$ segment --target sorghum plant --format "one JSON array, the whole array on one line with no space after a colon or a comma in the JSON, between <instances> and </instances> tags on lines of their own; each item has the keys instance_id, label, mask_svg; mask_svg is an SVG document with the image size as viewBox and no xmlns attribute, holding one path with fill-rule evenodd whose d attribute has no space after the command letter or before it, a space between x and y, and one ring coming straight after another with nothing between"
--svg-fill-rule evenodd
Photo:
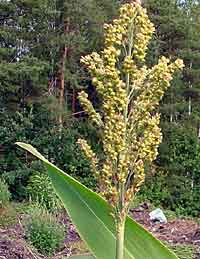
<instances>
[{"instance_id":1,"label":"sorghum plant","mask_svg":"<svg viewBox=\"0 0 200 259\"><path fill-rule=\"evenodd\" d=\"M154 27L142 7L138 3L124 5L120 10L120 16L109 25L105 24L105 48L100 54L94 53L82 58L82 62L84 63L91 75L93 83L102 99L102 106L100 113L96 112L86 93L81 91L79 98L86 112L99 131L104 153L103 158L98 158L86 141L82 139L78 141L91 163L91 167L100 182L102 194L106 200L77 181L51 163L29 144L17 142L18 145L40 159L45 165L56 192L67 210L81 237L87 244L92 254L72 257L70 258L102 259L177 259L177 257L147 231L127 215L131 201L138 191L145 178L145 167L156 158L158 146L161 141L161 134L159 126L160 117L155 111L165 91L169 86L173 73L183 67L182 60L171 62L163 56L155 67L149 68L145 65L145 57L148 44L154 31Z\"/></svg>"},{"instance_id":2,"label":"sorghum plant","mask_svg":"<svg viewBox=\"0 0 200 259\"><path fill-rule=\"evenodd\" d=\"M156 113L156 109L165 91L169 87L173 73L183 67L183 62L178 59L174 62L165 57L160 58L157 65L149 69L145 64L145 57L149 42L155 29L141 5L136 3L122 5L119 18L114 20L112 24L105 24L105 46L103 51L99 54L95 52L81 59L81 61L87 68L92 78L92 82L102 100L102 106L99 114L96 112L84 91L80 93L79 99L85 111L91 120L96 126L100 132L103 147L104 157L103 161L99 160L89 145L86 140L80 139L78 141L91 163L91 166L101 185L103 190L102 194L109 202L113 208L113 213L116 223L116 259L123 259L124 226L130 203L140 188L145 179L145 168L147 164L152 162L156 158L158 147L162 138L161 131L159 127L160 115Z\"/></svg>"}]
</instances>

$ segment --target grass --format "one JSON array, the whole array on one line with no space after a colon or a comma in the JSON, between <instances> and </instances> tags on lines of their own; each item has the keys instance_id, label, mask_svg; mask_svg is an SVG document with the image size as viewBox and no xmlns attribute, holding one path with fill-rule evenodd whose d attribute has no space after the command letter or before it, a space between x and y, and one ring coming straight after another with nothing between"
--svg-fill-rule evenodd
<instances>
[{"instance_id":1,"label":"grass","mask_svg":"<svg viewBox=\"0 0 200 259\"><path fill-rule=\"evenodd\" d=\"M180 259L195 259L195 255L197 252L197 251L196 247L192 245L174 244L165 243L178 257ZM88 252L88 250L86 244L82 241L78 241L76 242L71 242L69 246L75 254L84 254Z\"/></svg>"},{"instance_id":2,"label":"grass","mask_svg":"<svg viewBox=\"0 0 200 259\"><path fill-rule=\"evenodd\" d=\"M196 247L192 245L174 244L167 244L167 245L170 249L174 251L174 252L178 257L180 259L195 259L195 255L197 251Z\"/></svg>"},{"instance_id":3,"label":"grass","mask_svg":"<svg viewBox=\"0 0 200 259\"><path fill-rule=\"evenodd\" d=\"M84 241L80 240L81 241L70 242L69 246L72 251L76 254L84 254L89 252L88 248L87 247L87 246Z\"/></svg>"},{"instance_id":4,"label":"grass","mask_svg":"<svg viewBox=\"0 0 200 259\"><path fill-rule=\"evenodd\" d=\"M176 212L169 210L165 209L164 212L165 215L168 221L172 221L176 219L177 219L177 215Z\"/></svg>"},{"instance_id":5,"label":"grass","mask_svg":"<svg viewBox=\"0 0 200 259\"><path fill-rule=\"evenodd\" d=\"M130 205L130 209L134 209L140 207L140 204L141 206L144 202L148 204L149 208L148 207L149 211L153 211L154 209L159 208L155 206L149 201L138 195L138 196L135 197L132 201Z\"/></svg>"},{"instance_id":6,"label":"grass","mask_svg":"<svg viewBox=\"0 0 200 259\"><path fill-rule=\"evenodd\" d=\"M0 227L5 228L15 224L17 221L17 213L14 207L10 205L8 207L0 210Z\"/></svg>"},{"instance_id":7,"label":"grass","mask_svg":"<svg viewBox=\"0 0 200 259\"><path fill-rule=\"evenodd\" d=\"M0 226L1 228L5 228L13 225L17 223L18 215L23 214L27 211L30 205L26 203L10 203L6 208L0 209Z\"/></svg>"}]
</instances>

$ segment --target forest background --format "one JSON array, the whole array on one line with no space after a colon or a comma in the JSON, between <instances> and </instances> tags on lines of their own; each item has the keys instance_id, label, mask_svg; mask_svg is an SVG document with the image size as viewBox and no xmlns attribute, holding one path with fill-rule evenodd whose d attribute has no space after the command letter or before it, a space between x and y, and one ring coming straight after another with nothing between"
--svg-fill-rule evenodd
<instances>
[{"instance_id":1,"label":"forest background","mask_svg":"<svg viewBox=\"0 0 200 259\"><path fill-rule=\"evenodd\" d=\"M77 99L78 93L81 89L85 89L98 111L99 100L86 71L80 63L80 58L88 53L101 50L103 41L103 24L112 20L115 16L119 5L123 1L111 0L12 0L10 1L0 1L0 175L7 183L11 192L13 200L22 201L29 199L30 183L36 174L40 176L40 185L46 181L45 172L40 164L34 160L28 153L24 159L24 153L15 146L15 141L23 141L33 145L52 162L91 188L96 189L98 185L82 152L77 144L77 139L81 137L88 139L94 150L101 156L101 147L93 127L89 122ZM199 216L200 209L200 88L200 1L192 0L145 0L143 5L147 10L151 20L156 25L156 32L151 43L147 59L149 65L154 65L161 55L170 56L172 60L179 58L184 59L185 67L182 73L176 75L159 108L162 118L161 124L163 135L163 139L156 162L148 170L145 184L138 196L139 200L148 201L163 208L173 210L178 214L190 216Z\"/></svg>"}]
</instances>

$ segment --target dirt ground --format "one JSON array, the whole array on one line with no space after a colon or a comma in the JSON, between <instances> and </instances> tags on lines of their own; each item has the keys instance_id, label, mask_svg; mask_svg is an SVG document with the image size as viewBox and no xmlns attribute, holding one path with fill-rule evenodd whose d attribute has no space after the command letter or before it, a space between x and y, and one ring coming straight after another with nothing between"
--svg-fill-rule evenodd
<instances>
[{"instance_id":1,"label":"dirt ground","mask_svg":"<svg viewBox=\"0 0 200 259\"><path fill-rule=\"evenodd\" d=\"M141 206L137 209L133 209L130 211L130 215L138 222L146 228L152 233L159 239L167 242L177 244L175 243L184 244L191 244L196 245L200 247L200 225L198 225L195 221L186 219L177 219L169 221L165 224L160 224L150 221L149 214L149 209L145 206Z\"/></svg>"},{"instance_id":2,"label":"dirt ground","mask_svg":"<svg viewBox=\"0 0 200 259\"><path fill-rule=\"evenodd\" d=\"M130 214L135 220L141 224L151 232L158 238L169 243L176 244L190 244L195 245L200 248L200 226L195 222L191 220L181 219L172 220L165 224L160 224L151 222L149 216L149 209L147 205L143 205L135 209L130 210ZM45 259L46 257L38 254L37 252L26 243L25 236L19 216L18 223L13 226L6 229L0 229L0 259ZM63 256L67 257L71 255L75 252L71 244L81 241L73 225L66 216L61 219L66 226L68 235L67 236L63 248L57 253L53 257L53 259L62 259ZM196 259L200 259L200 255L196 254Z\"/></svg>"}]
</instances>

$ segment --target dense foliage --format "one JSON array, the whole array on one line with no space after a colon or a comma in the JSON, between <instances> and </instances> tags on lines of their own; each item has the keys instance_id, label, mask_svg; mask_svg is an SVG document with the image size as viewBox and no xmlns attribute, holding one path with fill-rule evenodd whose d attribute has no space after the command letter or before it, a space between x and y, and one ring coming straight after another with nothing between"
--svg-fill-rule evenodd
<instances>
[{"instance_id":1,"label":"dense foliage","mask_svg":"<svg viewBox=\"0 0 200 259\"><path fill-rule=\"evenodd\" d=\"M8 185L3 181L0 178L0 208L4 208L8 205L11 195L8 189Z\"/></svg>"},{"instance_id":2,"label":"dense foliage","mask_svg":"<svg viewBox=\"0 0 200 259\"><path fill-rule=\"evenodd\" d=\"M43 208L37 207L32 207L29 212L29 215L25 218L23 222L25 230L26 237L31 244L41 253L47 255L51 255L58 249L63 245L63 243L65 236L65 232L62 224L58 222L56 218Z\"/></svg>"},{"instance_id":3,"label":"dense foliage","mask_svg":"<svg viewBox=\"0 0 200 259\"><path fill-rule=\"evenodd\" d=\"M32 202L36 202L40 204L43 207L52 212L57 211L62 208L61 203L57 196L56 195L51 182L48 176L49 175L38 173L40 172L36 172L36 174L32 175L30 178L29 183L27 186L27 192L29 197Z\"/></svg>"},{"instance_id":4,"label":"dense foliage","mask_svg":"<svg viewBox=\"0 0 200 259\"><path fill-rule=\"evenodd\" d=\"M61 1L50 0L40 1L12 0L10 1L1 1L0 6L0 174L6 181L12 194L12 198L20 200L28 199L27 186L35 172L43 170L36 168L33 162L33 158L28 155L24 157L21 151L17 150L13 143L17 141L24 141L33 144L50 160L91 187L95 188L96 184L89 165L75 141L79 138L91 139L92 148L101 155L101 146L98 142L92 125L90 125L77 100L77 93L80 88L85 88L96 108L99 109L99 100L86 71L80 64L80 57L93 51L98 51L102 49L102 24L111 20L115 15L120 1L111 0L73 1L75 0ZM147 0L142 3L148 10L151 20L155 24L157 32L153 38L147 58L150 65L155 65L160 55L171 56L172 60L178 57L183 58L185 65L183 73L177 75L160 106L162 131L164 137L155 166L157 170L149 170L145 188L142 195L147 196L157 204L161 202L163 206L173 209L185 214L199 215L200 183L199 141L200 131L199 89L200 85L200 33L199 28L200 2L193 0L180 1L170 0ZM24 166L24 158L28 163L28 167ZM64 81L64 91L62 87Z\"/></svg>"}]
</instances>

